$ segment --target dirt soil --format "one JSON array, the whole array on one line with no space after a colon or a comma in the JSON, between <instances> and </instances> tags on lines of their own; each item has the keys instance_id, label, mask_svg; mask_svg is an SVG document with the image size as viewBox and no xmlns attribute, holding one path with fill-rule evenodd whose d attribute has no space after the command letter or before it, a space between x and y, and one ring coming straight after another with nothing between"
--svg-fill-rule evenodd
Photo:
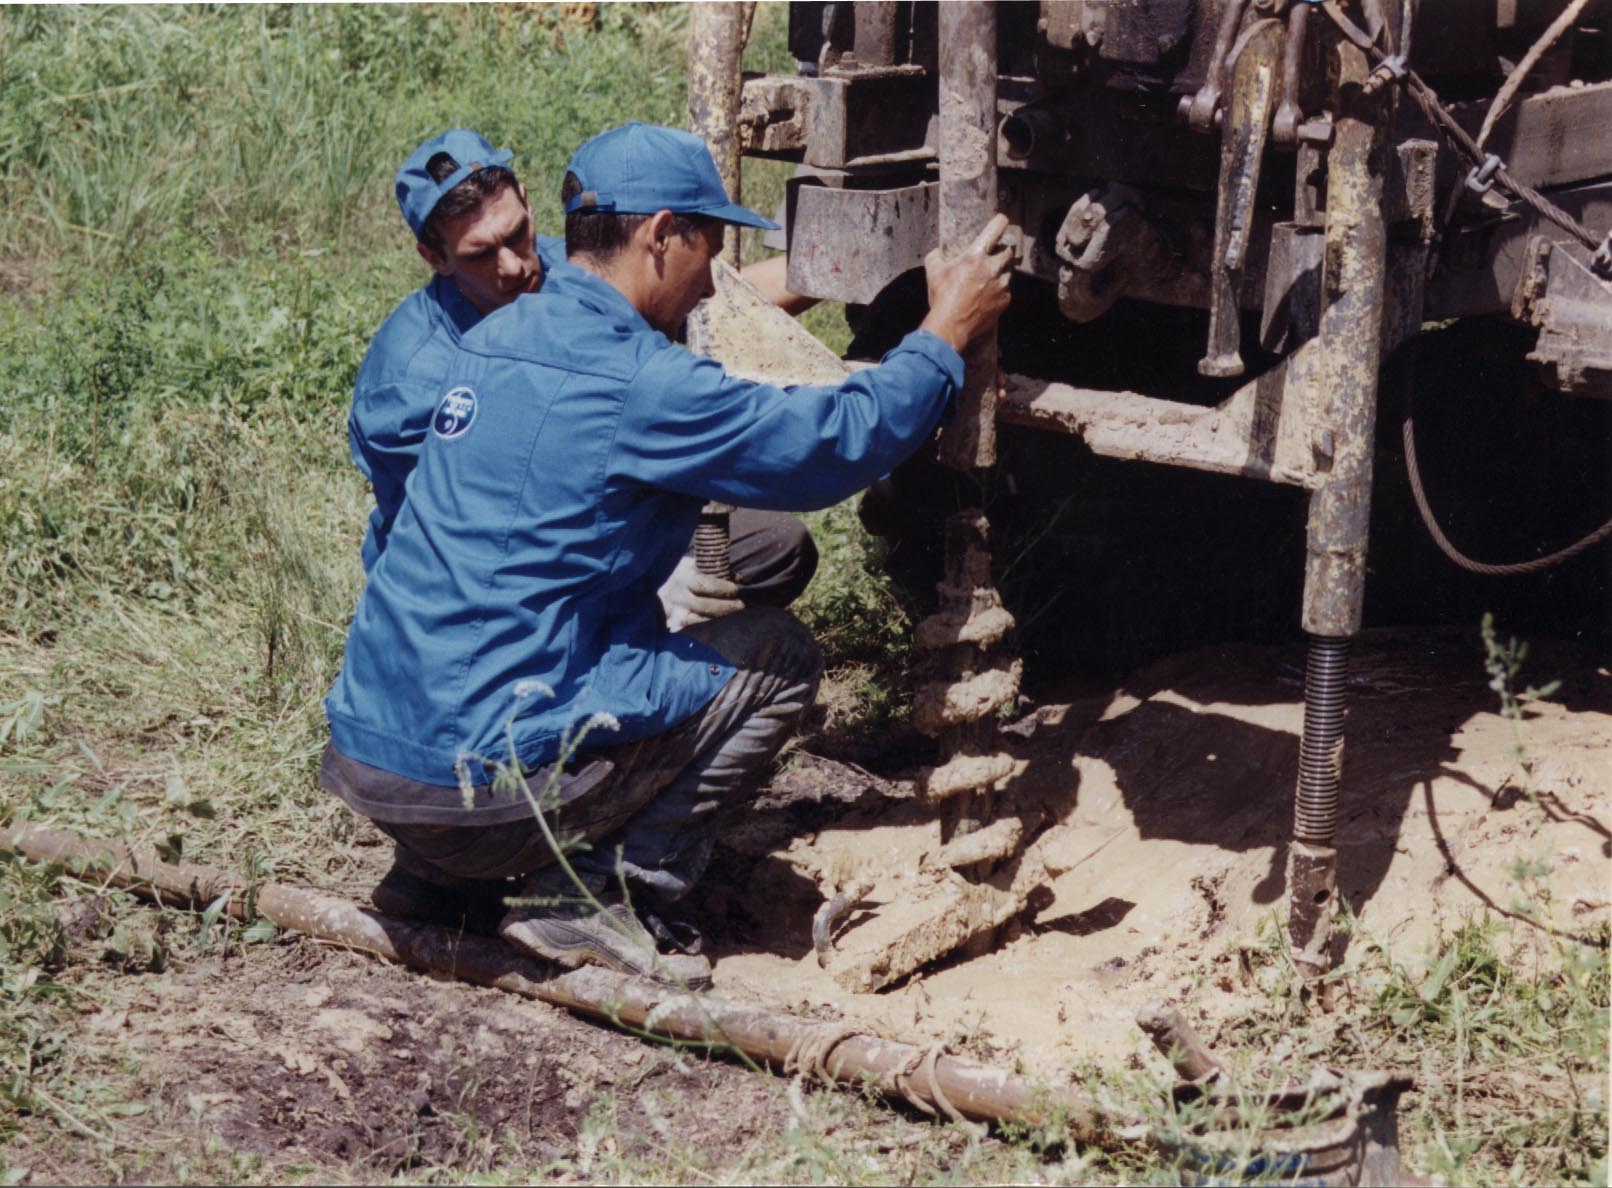
<instances>
[{"instance_id":1,"label":"dirt soil","mask_svg":"<svg viewBox=\"0 0 1612 1188\"><path fill-rule=\"evenodd\" d=\"M123 1097L147 1105L140 1157L167 1171L229 1151L257 1157L270 1169L324 1167L342 1181L373 1182L412 1169L449 1167L459 1176L502 1166L545 1168L583 1180L603 1159L655 1158L664 1149L701 1148L720 1163L738 1163L750 1147L784 1129L791 1113L781 1085L695 1051L656 1047L574 1018L559 1009L458 982L435 980L349 952L290 939L177 973L141 979L131 999L85 1019L86 1038L120 1054L139 1071ZM49 1133L35 1131L35 1142L23 1134L5 1152L11 1165L32 1168L32 1182L101 1183L105 1163L78 1164L76 1147L36 1141Z\"/></svg>"},{"instance_id":2,"label":"dirt soil","mask_svg":"<svg viewBox=\"0 0 1612 1188\"><path fill-rule=\"evenodd\" d=\"M1240 646L1198 650L1146 668L1111 693L1040 707L1006 730L1007 745L1028 764L1019 793L1048 807L1053 823L1036 842L1057 877L988 952L944 961L877 994L849 994L815 960L810 923L825 894L860 877L875 881L870 900L842 923L837 943L848 954L880 924L921 922L927 906L909 873L941 845L944 810L921 801L905 779L799 751L745 821L725 837L697 907L713 941L718 993L820 1017L863 1020L896 1037L953 1040L966 1050L1061 1084L1083 1063L1119 1064L1145 1046L1133 1015L1151 997L1174 1000L1211 1040L1248 994L1237 953L1283 911L1284 861L1301 722L1302 650ZM81 1024L132 1080L120 1097L147 1103L150 1141L184 1149L130 1153L132 1171L160 1154L166 1169L231 1150L261 1157L269 1168L319 1168L358 1180L445 1165L458 1173L520 1165L579 1180L610 1172L611 1160L698 1149L705 1168L741 1166L791 1122L785 1083L694 1052L655 1047L539 1004L386 966L362 956L285 937L176 972L128 979L128 993ZM1608 919L1612 839L1612 674L1564 648L1535 645L1528 672L1565 684L1522 728L1533 768L1531 799L1512 748L1518 736L1483 681L1479 645L1469 634L1369 633L1357 643L1352 669L1339 880L1365 931L1406 956L1473 913L1507 914L1517 892L1509 870L1520 860L1549 860L1553 928L1586 933ZM42 1181L98 1180L106 1171L34 1129L14 1136L5 1158ZM878 1150L916 1150L907 1131L923 1122L892 1114Z\"/></svg>"},{"instance_id":3,"label":"dirt soil","mask_svg":"<svg viewBox=\"0 0 1612 1188\"><path fill-rule=\"evenodd\" d=\"M1024 918L1005 927L988 953L945 961L878 994L848 994L830 975L858 951L858 931L883 935L922 925L935 909L930 887L911 873L941 848L948 809L919 800L910 779L889 780L831 761L802 756L723 851L731 888L713 899L731 918L714 977L727 993L867 1020L897 1035L988 1036L1030 1070L1055 1081L1084 1059L1112 1065L1146 1044L1133 1022L1137 1008L1152 997L1174 1001L1209 1034L1248 994L1240 951L1285 914L1286 854L1302 724L1303 649L1239 645L1196 650L1147 667L1116 690L1066 704L1045 704L1006 730L1010 748L1029 765L1018 793L1049 808L1055 822L1036 844L1055 876ZM1564 686L1521 726L1500 716L1474 632L1369 632L1358 639L1351 658L1338 881L1363 930L1406 961L1473 914L1506 915L1522 893L1511 872L1519 861L1548 861L1552 927L1587 934L1607 920L1612 889L1612 674L1566 647L1534 646L1523 677L1540 682L1560 676ZM810 919L827 894L860 879L875 883L866 903L840 926L836 961L821 970L810 943ZM1533 765L1533 799L1513 749L1520 738Z\"/></svg>"}]
</instances>

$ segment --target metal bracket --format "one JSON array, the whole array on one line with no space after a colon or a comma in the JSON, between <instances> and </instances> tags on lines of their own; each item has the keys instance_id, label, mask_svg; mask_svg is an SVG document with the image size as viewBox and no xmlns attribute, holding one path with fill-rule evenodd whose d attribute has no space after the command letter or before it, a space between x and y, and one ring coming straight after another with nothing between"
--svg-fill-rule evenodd
<instances>
[{"instance_id":1,"label":"metal bracket","mask_svg":"<svg viewBox=\"0 0 1612 1188\"><path fill-rule=\"evenodd\" d=\"M1366 79L1362 88L1366 94L1370 94L1388 83L1401 81L1406 77L1408 70L1406 55L1402 53L1396 53L1382 58Z\"/></svg>"},{"instance_id":2,"label":"metal bracket","mask_svg":"<svg viewBox=\"0 0 1612 1188\"><path fill-rule=\"evenodd\" d=\"M1609 231L1593 254L1590 262L1592 271L1597 275L1604 278L1612 277L1612 231Z\"/></svg>"},{"instance_id":3,"label":"metal bracket","mask_svg":"<svg viewBox=\"0 0 1612 1188\"><path fill-rule=\"evenodd\" d=\"M1612 286L1592 272L1594 262L1586 263L1576 249L1537 234L1529 240L1525 265L1521 271L1512 302L1512 316L1522 323L1539 326L1539 336L1527 358L1539 367L1543 380L1551 387L1568 394L1612 398Z\"/></svg>"},{"instance_id":4,"label":"metal bracket","mask_svg":"<svg viewBox=\"0 0 1612 1188\"><path fill-rule=\"evenodd\" d=\"M1079 323L1090 322L1108 310L1126 292L1128 279L1134 272L1165 284L1181 272L1182 260L1144 211L1139 193L1127 186L1112 184L1088 192L1072 204L1057 234L1053 248L1060 261L1057 292L1061 312L1071 320Z\"/></svg>"},{"instance_id":5,"label":"metal bracket","mask_svg":"<svg viewBox=\"0 0 1612 1188\"><path fill-rule=\"evenodd\" d=\"M1247 0L1226 0L1217 31L1211 58L1203 83L1196 95L1182 98L1179 112L1195 131L1208 132L1214 125L1216 112L1221 105L1223 91L1229 70L1228 61Z\"/></svg>"}]
</instances>

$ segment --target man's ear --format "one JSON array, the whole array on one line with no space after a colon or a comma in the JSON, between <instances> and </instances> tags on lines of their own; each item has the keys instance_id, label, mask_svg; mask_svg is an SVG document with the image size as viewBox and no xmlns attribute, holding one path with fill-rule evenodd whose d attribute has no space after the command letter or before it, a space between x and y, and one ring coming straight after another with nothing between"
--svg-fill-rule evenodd
<instances>
[{"instance_id":1,"label":"man's ear","mask_svg":"<svg viewBox=\"0 0 1612 1188\"><path fill-rule=\"evenodd\" d=\"M676 216L668 210L663 209L653 214L645 225L648 232L647 241L657 255L663 255L667 248L671 237L677 234L675 225Z\"/></svg>"},{"instance_id":2,"label":"man's ear","mask_svg":"<svg viewBox=\"0 0 1612 1188\"><path fill-rule=\"evenodd\" d=\"M529 200L526 189L523 183L517 182L516 187L517 194L529 218L531 215L531 209Z\"/></svg>"},{"instance_id":3,"label":"man's ear","mask_svg":"<svg viewBox=\"0 0 1612 1188\"><path fill-rule=\"evenodd\" d=\"M452 275L452 270L444 256L423 242L417 240L415 246L422 259L437 273L444 276Z\"/></svg>"}]
</instances>

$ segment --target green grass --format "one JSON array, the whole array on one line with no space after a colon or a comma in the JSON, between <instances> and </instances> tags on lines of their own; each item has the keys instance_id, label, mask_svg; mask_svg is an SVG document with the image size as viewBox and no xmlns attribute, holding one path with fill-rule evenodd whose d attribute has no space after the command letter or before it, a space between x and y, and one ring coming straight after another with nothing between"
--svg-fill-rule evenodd
<instances>
[{"instance_id":1,"label":"green grass","mask_svg":"<svg viewBox=\"0 0 1612 1188\"><path fill-rule=\"evenodd\" d=\"M588 135L628 118L681 123L685 13L680 5L605 5L590 19L564 7L329 7L0 9L0 245L0 388L8 406L0 445L0 814L155 845L185 857L338 888L356 879L352 817L313 783L325 731L320 701L337 669L346 622L362 582L356 554L369 494L347 455L344 413L371 332L423 275L389 193L395 165L422 137L445 126L470 125L513 147L543 234L562 229L555 199L567 156ZM194 917L155 913L57 871L6 860L0 885L0 1142L18 1126L55 1127L91 1146L121 1124L97 1102L102 1074L69 1021L117 992L117 977L211 952L222 930ZM857 532L832 512L817 529L836 565L855 560ZM786 167L751 167L748 200L769 211L781 197ZM762 10L755 46L769 60L782 56L782 10ZM828 608L850 606L844 577Z\"/></svg>"},{"instance_id":2,"label":"green grass","mask_svg":"<svg viewBox=\"0 0 1612 1188\"><path fill-rule=\"evenodd\" d=\"M567 7L0 8L0 394L0 814L138 842L238 870L343 889L363 878L351 814L313 785L325 728L320 700L338 666L345 625L361 583L357 554L369 493L347 457L344 412L371 331L422 276L389 194L392 170L418 139L447 125L471 125L514 147L543 232L560 230L554 198L568 153L589 134L626 118L681 122L684 12L678 5L603 5L589 22ZM1242 1031L1251 1048L1290 1032L1321 1054L1418 1070L1425 1087L1409 1113L1410 1153L1458 1181L1605 1181L1606 948L1554 944L1530 949L1493 926L1475 926L1418 961L1375 949L1343 978L1355 996L1335 1028L1295 1012L1291 984L1276 977ZM86 1036L79 1020L125 993L128 980L262 938L193 914L156 911L60 870L6 859L0 874L0 1147L20 1131L90 1153L107 1176L186 1181L328 1178L336 1167L274 1168L215 1139L165 1146L143 1131L139 1103L122 1100L119 1057ZM901 1145L883 1112L843 1095L804 1097L796 1126L737 1167L715 1168L671 1137L649 1152L613 1148L610 1102L596 1106L592 1144L552 1173L636 1181L695 1178L889 1182L1163 1180L1171 1173L1156 1158L1077 1151L1054 1133L1028 1132L977 1149L940 1127L917 1149ZM911 625L848 505L811 518L824 563L800 613L823 640L862 712L877 718L900 700L890 677ZM762 7L750 66L786 69L781 9ZM788 166L748 163L745 201L768 212L781 194ZM827 307L808 324L843 347L844 318ZM519 1179L527 1166L512 1152L500 1178ZM1157 1087L1114 1085L1143 1103Z\"/></svg>"},{"instance_id":3,"label":"green grass","mask_svg":"<svg viewBox=\"0 0 1612 1188\"><path fill-rule=\"evenodd\" d=\"M683 107L680 6L605 6L593 27L560 10L472 7L0 9L0 193L9 216L0 230L0 388L9 411L0 438L0 766L4 814L162 846L189 857L329 886L353 878L352 818L312 781L325 730L320 700L333 677L361 577L356 554L369 494L346 454L345 410L369 334L423 275L390 196L390 177L407 149L441 126L472 125L513 146L543 232L561 229L555 195L567 155L587 135L627 118L675 122ZM94 1099L99 1074L68 1021L116 991L115 974L207 953L220 931L193 917L163 917L69 877L7 861L0 881L0 1138L19 1125L57 1127L91 1145L116 1123ZM71 930L91 904L95 922Z\"/></svg>"}]
</instances>

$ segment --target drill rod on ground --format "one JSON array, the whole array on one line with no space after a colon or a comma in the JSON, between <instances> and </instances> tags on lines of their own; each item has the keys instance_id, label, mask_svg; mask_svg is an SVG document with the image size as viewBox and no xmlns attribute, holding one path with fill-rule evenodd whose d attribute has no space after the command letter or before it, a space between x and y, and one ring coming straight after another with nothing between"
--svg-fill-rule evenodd
<instances>
[{"instance_id":1,"label":"drill rod on ground","mask_svg":"<svg viewBox=\"0 0 1612 1188\"><path fill-rule=\"evenodd\" d=\"M150 845L128 845L39 826L0 826L0 850L63 867L76 876L131 890L162 905L198 908L223 900L226 914L241 920L262 916L278 926L414 968L438 973L537 1000L654 1037L729 1048L773 1069L803 1072L858 1089L870 1084L888 1096L905 1098L923 1111L976 1120L1037 1124L1059 1114L1077 1140L1089 1143L1108 1131L1093 1101L1075 1090L1038 1088L1025 1078L923 1047L857 1031L851 1024L806 1020L786 1012L725 1002L713 994L695 994L643 978L594 967L569 970L521 955L498 940L388 917L338 897L273 883L252 883L210 866L164 863Z\"/></svg>"}]
</instances>

